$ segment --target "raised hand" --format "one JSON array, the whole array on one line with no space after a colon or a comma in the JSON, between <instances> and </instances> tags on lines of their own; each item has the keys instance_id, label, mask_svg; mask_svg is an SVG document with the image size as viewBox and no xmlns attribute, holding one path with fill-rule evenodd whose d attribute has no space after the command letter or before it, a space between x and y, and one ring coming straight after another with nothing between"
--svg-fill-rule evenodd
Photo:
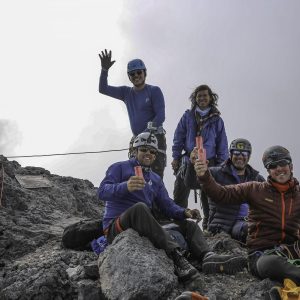
<instances>
[{"instance_id":1,"label":"raised hand","mask_svg":"<svg viewBox=\"0 0 300 300\"><path fill-rule=\"evenodd\" d=\"M106 48L103 52L102 50L100 55L99 53L99 55L101 62L102 69L107 70L107 72L110 68L115 62L115 59L113 62L111 59L112 53L110 49L109 52L108 52Z\"/></svg>"},{"instance_id":2,"label":"raised hand","mask_svg":"<svg viewBox=\"0 0 300 300\"><path fill-rule=\"evenodd\" d=\"M208 161L204 161L197 159L195 162L194 167L196 174L196 175L200 177L203 176L208 169Z\"/></svg>"},{"instance_id":3,"label":"raised hand","mask_svg":"<svg viewBox=\"0 0 300 300\"><path fill-rule=\"evenodd\" d=\"M132 192L138 190L142 190L145 186L145 182L143 178L138 176L131 176L127 182L127 187L129 192Z\"/></svg>"}]
</instances>

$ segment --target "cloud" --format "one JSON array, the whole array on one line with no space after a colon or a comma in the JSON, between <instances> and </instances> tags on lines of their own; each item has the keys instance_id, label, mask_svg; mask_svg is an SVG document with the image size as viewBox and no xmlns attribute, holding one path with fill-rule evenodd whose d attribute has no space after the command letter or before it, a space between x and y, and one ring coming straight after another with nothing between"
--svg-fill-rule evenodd
<instances>
[{"instance_id":1,"label":"cloud","mask_svg":"<svg viewBox=\"0 0 300 300\"><path fill-rule=\"evenodd\" d=\"M13 155L15 149L17 145L21 143L21 134L18 127L16 122L11 120L3 119L1 120L0 121L0 154L3 154L4 156Z\"/></svg>"}]
</instances>

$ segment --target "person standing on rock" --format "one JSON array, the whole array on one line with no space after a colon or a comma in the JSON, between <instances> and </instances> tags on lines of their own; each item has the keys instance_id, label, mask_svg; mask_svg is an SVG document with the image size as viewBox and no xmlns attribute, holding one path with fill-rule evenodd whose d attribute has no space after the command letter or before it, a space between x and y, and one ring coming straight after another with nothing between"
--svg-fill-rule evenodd
<instances>
[{"instance_id":1,"label":"person standing on rock","mask_svg":"<svg viewBox=\"0 0 300 300\"><path fill-rule=\"evenodd\" d=\"M174 185L174 201L179 205L187 208L190 191L193 187L190 180L185 179L186 168L189 162L189 157L195 146L197 136L201 136L203 140L203 146L206 151L206 155L209 162L209 166L216 166L220 164L228 158L228 142L224 123L217 108L218 95L212 91L210 87L206 85L199 85L193 92L190 97L191 103L191 109L185 111L178 124L174 134L172 150L172 154L173 160L171 164L176 178ZM204 217L202 223L203 230L207 230L207 225L209 214L209 209L207 196L201 190L201 200Z\"/></svg>"},{"instance_id":2,"label":"person standing on rock","mask_svg":"<svg viewBox=\"0 0 300 300\"><path fill-rule=\"evenodd\" d=\"M243 269L244 265L245 259L241 257L234 257L226 255L221 256L211 252L200 228L195 222L185 220L188 218L199 220L200 214L197 209L186 209L179 206L170 198L161 178L156 173L152 172L151 167L155 159L158 148L158 142L154 134L147 132L138 135L133 142L134 153L134 157L129 160L115 163L109 167L103 180L100 185L98 192L99 199L105 202L105 211L103 219L103 229L107 237L108 243L112 243L113 239L122 231L131 228L138 232L141 236L145 236L152 242L155 247L165 250L167 254L174 262L177 275L182 281L187 280L198 272L186 259L179 250L179 246L163 228L155 218L152 213L152 208L155 203L163 214L170 219L174 219L179 226L181 231L186 239L190 252L202 265L202 270L207 273L211 273L222 272L232 274ZM142 172L139 176L135 175L135 168L141 168Z\"/></svg>"},{"instance_id":3,"label":"person standing on rock","mask_svg":"<svg viewBox=\"0 0 300 300\"><path fill-rule=\"evenodd\" d=\"M155 135L158 140L158 144L159 148L156 157L156 159L152 167L153 171L157 173L163 179L164 171L166 164L166 144L165 131L163 128L163 123L165 120L165 106L164 97L161 89L157 86L150 85L145 83L147 72L144 62L140 59L134 59L128 62L127 67L127 73L129 79L133 85L133 87L125 86L109 86L107 80L109 68L116 62L112 60L112 53L106 49L99 54L102 67L99 84L99 92L103 94L120 100L124 102L127 108L131 128L133 136L130 142L129 157L132 155L132 144L135 137L139 134L148 130L151 130Z\"/></svg>"},{"instance_id":4,"label":"person standing on rock","mask_svg":"<svg viewBox=\"0 0 300 300\"><path fill-rule=\"evenodd\" d=\"M249 249L249 263L250 271L255 275L263 279L268 278L282 283L286 279L290 279L298 286L300 286L300 268L292 263L300 259L300 244L299 240L300 224L300 193L299 182L293 175L293 169L292 158L289 151L282 146L276 145L266 149L262 158L263 163L269 174L267 182L250 182L227 186L223 186L216 183L208 169L207 161L196 160L194 167L199 180L203 185L205 192L219 203L226 204L235 204L248 203L250 208L249 219L249 231L247 241L247 245ZM277 289L272 289L266 299L281 299Z\"/></svg>"},{"instance_id":5,"label":"person standing on rock","mask_svg":"<svg viewBox=\"0 0 300 300\"><path fill-rule=\"evenodd\" d=\"M222 185L231 185L245 182L254 181L262 182L266 180L254 169L249 164L249 162L252 151L252 147L250 142L243 138L239 138L232 141L229 148L230 158L229 158L219 166L209 168L210 171L216 182ZM237 204L224 204L220 203L214 199L209 197L208 201L209 203L209 210L208 231L214 234L222 231L230 234L232 238L245 243L248 232L248 226L247 217L248 219L249 206L247 203ZM193 166L197 157L197 151L192 151L190 158L191 164L189 167L187 172L191 172L195 173Z\"/></svg>"}]
</instances>

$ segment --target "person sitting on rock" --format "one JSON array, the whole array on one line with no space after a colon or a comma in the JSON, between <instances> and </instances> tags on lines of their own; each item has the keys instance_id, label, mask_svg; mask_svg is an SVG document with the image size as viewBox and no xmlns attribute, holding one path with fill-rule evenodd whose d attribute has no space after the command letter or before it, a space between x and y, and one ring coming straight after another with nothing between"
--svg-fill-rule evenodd
<instances>
[{"instance_id":1,"label":"person sitting on rock","mask_svg":"<svg viewBox=\"0 0 300 300\"><path fill-rule=\"evenodd\" d=\"M207 273L211 273L222 272L232 274L243 269L245 265L245 258L241 257L234 257L226 255L218 255L210 251L210 249L199 226L195 222L185 220L188 218L199 220L200 214L197 209L186 209L179 206L170 198L162 180L158 175L151 170L151 166L155 159L158 147L156 137L148 132L138 134L133 143L135 157L128 160L112 164L108 169L105 177L101 183L98 192L99 198L105 202L105 210L103 220L103 229L109 244L110 244L117 235L124 230L131 228L138 232L142 236L148 237L155 247L165 250L167 255L174 261L176 273L180 280L187 280L198 272L187 260L180 251L179 246L175 241L159 223L152 214L152 209L154 202L162 213L169 218L175 220L184 234L191 253L198 261L202 263L202 270ZM142 167L142 176L135 176L135 167Z\"/></svg>"},{"instance_id":2,"label":"person sitting on rock","mask_svg":"<svg viewBox=\"0 0 300 300\"><path fill-rule=\"evenodd\" d=\"M250 142L243 138L239 138L232 141L229 148L230 157L222 165L215 167L209 167L210 171L216 182L222 185L229 185L252 181L262 182L266 180L254 169L249 164L249 162L252 151L252 147ZM222 231L230 234L232 238L245 243L248 232L248 223L246 220L248 216L249 207L247 203L237 204L222 204L213 198L209 198L209 209L208 232L217 233ZM191 162L194 163L197 156L197 151L193 151L191 154ZM191 168L190 172L195 172L193 168Z\"/></svg>"},{"instance_id":3,"label":"person sitting on rock","mask_svg":"<svg viewBox=\"0 0 300 300\"><path fill-rule=\"evenodd\" d=\"M300 268L292 264L296 258L299 262L300 256L300 245L299 241L300 221L300 190L298 181L293 175L293 170L292 159L290 153L286 148L276 145L265 150L262 159L263 163L269 174L267 182L250 182L227 186L223 186L216 183L208 169L207 161L196 160L194 167L199 180L203 185L205 192L212 198L219 203L226 204L239 204L247 202L250 208L249 217L249 231L247 239L247 245L249 249L249 266L252 273L262 279L267 278L283 283L285 279L291 279L298 287L300 284ZM280 296L274 297L274 288L265 299L281 299Z\"/></svg>"}]
</instances>

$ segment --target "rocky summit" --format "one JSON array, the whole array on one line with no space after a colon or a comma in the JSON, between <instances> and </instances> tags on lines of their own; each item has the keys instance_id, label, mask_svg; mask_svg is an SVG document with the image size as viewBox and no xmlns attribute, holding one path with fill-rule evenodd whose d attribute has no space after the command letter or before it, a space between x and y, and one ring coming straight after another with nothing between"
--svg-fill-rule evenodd
<instances>
[{"instance_id":1,"label":"rocky summit","mask_svg":"<svg viewBox=\"0 0 300 300\"><path fill-rule=\"evenodd\" d=\"M55 175L42 168L36 167L23 167L15 161L9 161L0 155L0 299L10 300L33 299L37 300L64 299L97 300L101 299L122 300L146 299L173 300L184 291L197 291L211 300L220 299L245 299L249 300L264 299L264 293L276 283L266 280L261 281L254 277L245 269L235 275L214 274L206 275L201 272L190 282L184 285L179 282L174 272L174 266L163 250L156 249L147 238L141 237L133 230L123 231L99 257L92 251L68 249L62 245L62 236L65 228L74 223L101 220L104 205L97 199L97 189L87 180ZM246 255L246 250L222 233L213 237L206 237L212 249L219 253Z\"/></svg>"}]
</instances>

